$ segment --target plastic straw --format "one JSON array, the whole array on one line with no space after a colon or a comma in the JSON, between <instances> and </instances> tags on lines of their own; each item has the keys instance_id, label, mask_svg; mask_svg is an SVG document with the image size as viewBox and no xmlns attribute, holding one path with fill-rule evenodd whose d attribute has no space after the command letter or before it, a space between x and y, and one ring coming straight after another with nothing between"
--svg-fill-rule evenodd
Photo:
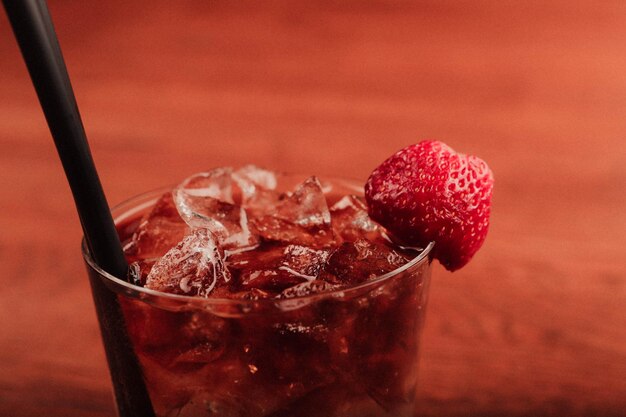
<instances>
[{"instance_id":1,"label":"plastic straw","mask_svg":"<svg viewBox=\"0 0 626 417\"><path fill-rule=\"evenodd\" d=\"M91 255L100 267L115 276L126 277L127 265L103 190L93 161L66 68L45 0L2 0L36 91L72 191L78 214ZM138 364L124 326L123 316L116 296L96 281L92 280L92 289L110 370L114 380L114 388L121 417L154 415Z\"/></svg>"}]
</instances>

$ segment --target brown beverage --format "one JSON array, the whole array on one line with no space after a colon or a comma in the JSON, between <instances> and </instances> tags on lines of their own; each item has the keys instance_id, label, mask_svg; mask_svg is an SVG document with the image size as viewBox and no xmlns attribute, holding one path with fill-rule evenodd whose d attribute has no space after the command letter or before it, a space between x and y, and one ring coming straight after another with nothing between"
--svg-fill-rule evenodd
<instances>
[{"instance_id":1,"label":"brown beverage","mask_svg":"<svg viewBox=\"0 0 626 417\"><path fill-rule=\"evenodd\" d=\"M98 269L86 254L92 280L101 280L120 302L133 349L143 370L144 380L157 416L332 416L343 417L414 416L418 350L430 273L429 247L422 250L399 247L390 241L384 229L369 218L358 187L346 181L279 175L250 166L237 170L219 169L190 177L173 190L162 190L143 195L113 210L130 265L131 285Z\"/></svg>"}]
</instances>

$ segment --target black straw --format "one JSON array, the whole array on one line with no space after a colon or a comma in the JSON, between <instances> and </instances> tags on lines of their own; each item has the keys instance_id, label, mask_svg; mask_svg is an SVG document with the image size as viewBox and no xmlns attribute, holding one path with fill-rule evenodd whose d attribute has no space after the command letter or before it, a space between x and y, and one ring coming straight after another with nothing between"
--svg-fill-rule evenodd
<instances>
[{"instance_id":1,"label":"black straw","mask_svg":"<svg viewBox=\"0 0 626 417\"><path fill-rule=\"evenodd\" d=\"M91 256L102 269L117 277L126 277L127 265L115 227L91 154L67 71L45 0L2 0L36 91L68 180ZM142 416L150 417L154 415L139 366L124 326L123 315L115 294L108 290L100 280L91 279L92 290L120 414L121 417Z\"/></svg>"}]
</instances>

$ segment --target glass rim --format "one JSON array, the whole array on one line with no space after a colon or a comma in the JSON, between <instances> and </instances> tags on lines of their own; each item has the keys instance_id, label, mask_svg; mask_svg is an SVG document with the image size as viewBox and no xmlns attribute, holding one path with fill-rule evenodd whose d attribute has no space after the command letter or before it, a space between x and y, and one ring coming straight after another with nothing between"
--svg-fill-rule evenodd
<instances>
[{"instance_id":1,"label":"glass rim","mask_svg":"<svg viewBox=\"0 0 626 417\"><path fill-rule=\"evenodd\" d=\"M81 241L81 250L83 258L90 268L97 272L100 277L106 279L120 291L137 298L152 298L180 303L222 306L226 305L259 304L277 305L283 302L288 303L310 301L322 298L343 297L349 294L364 290L371 287L375 288L380 284L406 271L419 267L430 260L429 256L436 242L431 242L409 262L393 270L375 277L359 284L311 294L286 298L263 298L255 300L202 297L161 292L133 284L104 270L96 264L90 253L84 236ZM160 196L164 193L173 190L172 185L151 190L131 197L114 206L111 210L112 213L125 208L124 212L114 218L115 224L120 217L125 219L150 206ZM341 181L346 185L350 185L350 180L334 178L324 178L332 182ZM136 202L149 197L155 197L141 204Z\"/></svg>"}]
</instances>

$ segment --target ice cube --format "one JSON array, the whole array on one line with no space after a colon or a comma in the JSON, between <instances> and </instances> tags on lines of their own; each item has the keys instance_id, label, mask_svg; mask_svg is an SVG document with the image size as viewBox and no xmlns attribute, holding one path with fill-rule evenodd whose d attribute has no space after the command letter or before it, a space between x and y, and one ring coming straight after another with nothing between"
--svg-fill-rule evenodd
<instances>
[{"instance_id":1,"label":"ice cube","mask_svg":"<svg viewBox=\"0 0 626 417\"><path fill-rule=\"evenodd\" d=\"M231 255L227 258L227 264L233 276L233 281L238 289L245 292L250 290L259 289L266 292L279 292L283 288L304 281L299 277L294 277L287 274L282 274L277 268L281 261L285 247L283 246L271 246L265 247L261 250L242 252Z\"/></svg>"},{"instance_id":2,"label":"ice cube","mask_svg":"<svg viewBox=\"0 0 626 417\"><path fill-rule=\"evenodd\" d=\"M239 169L233 173L233 179L241 192L239 200L241 204L251 216L258 216L270 213L279 201L280 193L276 190L277 184L277 174L250 164Z\"/></svg>"},{"instance_id":3,"label":"ice cube","mask_svg":"<svg viewBox=\"0 0 626 417\"><path fill-rule=\"evenodd\" d=\"M145 354L149 352L158 356L163 351L169 349L170 346L177 346L179 329L183 326L186 320L183 316L163 309L156 308L146 303L129 298L124 297L120 297L120 303L127 321L126 321L129 334L137 350Z\"/></svg>"},{"instance_id":4,"label":"ice cube","mask_svg":"<svg viewBox=\"0 0 626 417\"><path fill-rule=\"evenodd\" d=\"M244 252L230 256L227 263L233 274L234 279L243 290L258 289L271 292L279 292L284 289L306 281L315 279L328 256L328 251L315 249L297 245L289 245L287 246L272 246L262 251Z\"/></svg>"},{"instance_id":5,"label":"ice cube","mask_svg":"<svg viewBox=\"0 0 626 417\"><path fill-rule=\"evenodd\" d=\"M247 269L253 269L257 270L262 269L274 268L277 264L282 256L286 246L280 245L264 245L253 251L246 251L230 252L226 260L227 266L234 271L241 271Z\"/></svg>"},{"instance_id":6,"label":"ice cube","mask_svg":"<svg viewBox=\"0 0 626 417\"><path fill-rule=\"evenodd\" d=\"M210 313L203 311L178 311L174 312L148 306L142 315L133 314L134 322L127 324L139 355L147 356L159 366L180 374L190 376L192 371L200 370L210 363L220 358L224 352L232 330L229 322Z\"/></svg>"},{"instance_id":7,"label":"ice cube","mask_svg":"<svg viewBox=\"0 0 626 417\"><path fill-rule=\"evenodd\" d=\"M327 326L321 323L312 325L305 324L301 322L287 322L283 323L275 323L274 327L280 335L287 335L291 334L303 336L314 340L318 342L326 343L329 330Z\"/></svg>"},{"instance_id":8,"label":"ice cube","mask_svg":"<svg viewBox=\"0 0 626 417\"><path fill-rule=\"evenodd\" d=\"M282 299L287 298L302 297L320 293L327 292L335 290L342 288L342 285L333 284L323 280L311 280L288 288L281 292L277 297Z\"/></svg>"},{"instance_id":9,"label":"ice cube","mask_svg":"<svg viewBox=\"0 0 626 417\"><path fill-rule=\"evenodd\" d=\"M266 240L293 243L319 247L327 246L333 243L334 238L331 226L330 212L319 181L316 177L310 177L296 188L292 193L286 193L282 195L270 214L262 215L251 221L255 230Z\"/></svg>"},{"instance_id":10,"label":"ice cube","mask_svg":"<svg viewBox=\"0 0 626 417\"><path fill-rule=\"evenodd\" d=\"M384 245L375 243L362 238L352 242L345 242L332 252L320 275L321 278L335 284L357 284L373 278L391 271L409 262L405 257L392 249Z\"/></svg>"},{"instance_id":11,"label":"ice cube","mask_svg":"<svg viewBox=\"0 0 626 417\"><path fill-rule=\"evenodd\" d=\"M207 228L216 235L221 246L226 249L253 247L257 242L257 238L250 232L246 210L234 204L232 194L232 170L228 168L221 168L205 173L197 174L187 179L173 191L174 199L177 208L181 216L188 225L193 228Z\"/></svg>"},{"instance_id":12,"label":"ice cube","mask_svg":"<svg viewBox=\"0 0 626 417\"><path fill-rule=\"evenodd\" d=\"M237 184L241 189L244 201L254 196L258 190L275 190L277 186L277 177L274 172L257 167L253 165L246 165L233 173L233 178Z\"/></svg>"},{"instance_id":13,"label":"ice cube","mask_svg":"<svg viewBox=\"0 0 626 417\"><path fill-rule=\"evenodd\" d=\"M232 294L231 298L240 300L253 301L270 298L272 297L272 293L258 289L259 288L253 288L250 290L237 292Z\"/></svg>"},{"instance_id":14,"label":"ice cube","mask_svg":"<svg viewBox=\"0 0 626 417\"><path fill-rule=\"evenodd\" d=\"M217 168L210 171L195 174L187 178L177 187L177 191L183 198L188 197L193 201L200 201L204 197L208 197L229 203L234 203L232 185L232 180L233 170L228 166L223 168ZM177 198L175 197L180 212L181 206Z\"/></svg>"},{"instance_id":15,"label":"ice cube","mask_svg":"<svg viewBox=\"0 0 626 417\"><path fill-rule=\"evenodd\" d=\"M320 250L298 245L290 245L285 248L278 270L286 272L293 275L299 276L309 281L315 280L329 255L329 252L325 250Z\"/></svg>"},{"instance_id":16,"label":"ice cube","mask_svg":"<svg viewBox=\"0 0 626 417\"><path fill-rule=\"evenodd\" d=\"M231 328L229 322L210 313L204 312L195 312L191 313L186 313L187 319L178 329L179 337L176 350L177 354L173 362L177 366L185 365L187 366L195 364L202 365L213 361L219 358L224 351L226 342L230 336Z\"/></svg>"},{"instance_id":17,"label":"ice cube","mask_svg":"<svg viewBox=\"0 0 626 417\"><path fill-rule=\"evenodd\" d=\"M346 195L334 204L330 209L333 229L336 235L340 236L347 241L354 241L360 238L367 238L370 240L377 240L382 239L383 228L369 217L366 204L363 198L355 195Z\"/></svg>"},{"instance_id":18,"label":"ice cube","mask_svg":"<svg viewBox=\"0 0 626 417\"><path fill-rule=\"evenodd\" d=\"M276 270L266 269L261 270L244 270L239 277L239 282L242 288L247 289L255 288L274 292L280 291L284 288L303 282L303 278L299 276Z\"/></svg>"},{"instance_id":19,"label":"ice cube","mask_svg":"<svg viewBox=\"0 0 626 417\"><path fill-rule=\"evenodd\" d=\"M322 247L329 239L327 234L317 236L307 230L287 221L268 215L250 219L250 224L253 231L263 239L270 242L276 242L293 243L307 245L313 245L317 246L319 240Z\"/></svg>"},{"instance_id":20,"label":"ice cube","mask_svg":"<svg viewBox=\"0 0 626 417\"><path fill-rule=\"evenodd\" d=\"M146 279L146 287L154 290L176 294L201 296L208 297L214 288L224 285L230 281L230 273L223 263L223 252L212 232L207 229L195 229L173 248L168 251L152 268Z\"/></svg>"},{"instance_id":21,"label":"ice cube","mask_svg":"<svg viewBox=\"0 0 626 417\"><path fill-rule=\"evenodd\" d=\"M330 214L322 188L321 184L317 178L313 176L307 179L290 194L285 195L276 208L275 217L285 220L306 228L316 227L321 228L330 226L331 219Z\"/></svg>"},{"instance_id":22,"label":"ice cube","mask_svg":"<svg viewBox=\"0 0 626 417\"><path fill-rule=\"evenodd\" d=\"M145 215L140 222L131 239L124 247L125 253L131 262L136 260L140 260L160 257L179 242L184 236L188 227L177 212L171 193L167 193L159 198L152 210Z\"/></svg>"}]
</instances>

